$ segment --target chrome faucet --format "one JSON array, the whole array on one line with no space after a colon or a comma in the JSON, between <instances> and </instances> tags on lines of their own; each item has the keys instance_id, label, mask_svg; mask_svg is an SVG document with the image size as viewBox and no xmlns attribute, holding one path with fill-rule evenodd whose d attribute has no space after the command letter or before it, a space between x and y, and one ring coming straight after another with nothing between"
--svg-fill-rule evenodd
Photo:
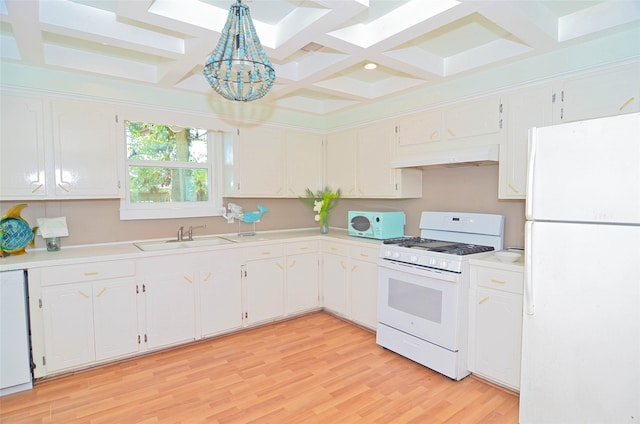
<instances>
[{"instance_id":1,"label":"chrome faucet","mask_svg":"<svg viewBox=\"0 0 640 424\"><path fill-rule=\"evenodd\" d=\"M193 240L193 230L199 228L205 228L206 226L206 224L202 224L204 225L194 226L196 227L189 226L188 235L188 239L189 241Z\"/></svg>"},{"instance_id":2,"label":"chrome faucet","mask_svg":"<svg viewBox=\"0 0 640 424\"><path fill-rule=\"evenodd\" d=\"M182 226L181 226L178 231L177 234L177 241L182 241L183 239L183 231L184 227Z\"/></svg>"}]
</instances>

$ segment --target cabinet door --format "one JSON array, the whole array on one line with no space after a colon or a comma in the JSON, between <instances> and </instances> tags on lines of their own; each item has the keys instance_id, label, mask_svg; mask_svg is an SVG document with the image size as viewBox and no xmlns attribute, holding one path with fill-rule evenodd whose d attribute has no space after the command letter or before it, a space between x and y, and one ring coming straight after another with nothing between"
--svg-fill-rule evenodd
<instances>
[{"instance_id":1,"label":"cabinet door","mask_svg":"<svg viewBox=\"0 0 640 424\"><path fill-rule=\"evenodd\" d=\"M274 258L276 259L253 261L248 261L244 267L246 306L246 325L252 325L261 322L268 321L280 317L284 314L284 267L282 258Z\"/></svg>"},{"instance_id":2,"label":"cabinet door","mask_svg":"<svg viewBox=\"0 0 640 424\"><path fill-rule=\"evenodd\" d=\"M25 199L42 197L46 195L45 176L45 144L43 128L43 105L40 99L18 96L3 93L0 97L1 120L0 133L0 199Z\"/></svg>"},{"instance_id":3,"label":"cabinet door","mask_svg":"<svg viewBox=\"0 0 640 424\"><path fill-rule=\"evenodd\" d=\"M357 137L357 187L358 195L365 197L394 197L396 192L396 169L392 169L390 165L391 153L395 136L395 128L392 122L384 121L358 130Z\"/></svg>"},{"instance_id":4,"label":"cabinet door","mask_svg":"<svg viewBox=\"0 0 640 424\"><path fill-rule=\"evenodd\" d=\"M502 107L500 98L496 96L490 96L477 100L467 101L454 105L445 110L444 125L444 134L446 139L451 140L455 140L474 137L485 137L501 133L502 120L501 122ZM497 145L498 140L494 141Z\"/></svg>"},{"instance_id":5,"label":"cabinet door","mask_svg":"<svg viewBox=\"0 0 640 424\"><path fill-rule=\"evenodd\" d=\"M500 150L499 173L499 198L524 199L526 194L526 180L528 156L528 132L531 127L539 127L551 124L552 106L551 108L552 89L550 85L525 89L509 94L506 105L506 121L508 136L504 146Z\"/></svg>"},{"instance_id":6,"label":"cabinet door","mask_svg":"<svg viewBox=\"0 0 640 424\"><path fill-rule=\"evenodd\" d=\"M505 384L518 390L520 383L521 337L522 327L522 299L521 295L478 287L475 293L472 289L472 306L475 310L471 321L475 339L474 347L472 351L474 364L473 371L497 382Z\"/></svg>"},{"instance_id":7,"label":"cabinet door","mask_svg":"<svg viewBox=\"0 0 640 424\"><path fill-rule=\"evenodd\" d=\"M92 291L91 283L82 283L48 287L42 288L42 303L44 327L46 367L48 373L91 363L95 361Z\"/></svg>"},{"instance_id":8,"label":"cabinet door","mask_svg":"<svg viewBox=\"0 0 640 424\"><path fill-rule=\"evenodd\" d=\"M145 277L146 323L148 342L148 348L154 348L195 340L195 312L194 273L186 268L182 272L170 271L163 273L152 274Z\"/></svg>"},{"instance_id":9,"label":"cabinet door","mask_svg":"<svg viewBox=\"0 0 640 424\"><path fill-rule=\"evenodd\" d=\"M376 264L368 261L358 260L351 258L350 264L351 278L350 284L351 294L351 319L356 322L372 329L377 328L377 301L378 279L378 269Z\"/></svg>"},{"instance_id":10,"label":"cabinet door","mask_svg":"<svg viewBox=\"0 0 640 424\"><path fill-rule=\"evenodd\" d=\"M343 197L357 197L358 193L356 190L356 144L357 137L355 129L328 135L326 141L325 158L325 177L326 185L335 190L341 188Z\"/></svg>"},{"instance_id":11,"label":"cabinet door","mask_svg":"<svg viewBox=\"0 0 640 424\"><path fill-rule=\"evenodd\" d=\"M304 196L307 188L315 192L322 189L322 136L317 134L290 131L285 133L285 144L286 176L287 196Z\"/></svg>"},{"instance_id":12,"label":"cabinet door","mask_svg":"<svg viewBox=\"0 0 640 424\"><path fill-rule=\"evenodd\" d=\"M405 148L409 150L411 146L425 144L440 141L442 138L442 110L430 110L411 115L405 116L398 119L397 144L399 147L397 154L402 155Z\"/></svg>"},{"instance_id":13,"label":"cabinet door","mask_svg":"<svg viewBox=\"0 0 640 424\"><path fill-rule=\"evenodd\" d=\"M200 269L199 273L200 281L200 315L201 335L208 336L222 333L242 327L242 299L240 270L242 263L235 252L214 252L207 255L206 261L208 265Z\"/></svg>"},{"instance_id":14,"label":"cabinet door","mask_svg":"<svg viewBox=\"0 0 640 424\"><path fill-rule=\"evenodd\" d=\"M286 293L286 314L292 314L319 308L318 252L298 254L287 256Z\"/></svg>"},{"instance_id":15,"label":"cabinet door","mask_svg":"<svg viewBox=\"0 0 640 424\"><path fill-rule=\"evenodd\" d=\"M562 89L556 95L555 102L562 107L555 108L554 123L569 122L636 112L640 111L640 83L638 77L640 73L640 64L635 64L612 70L604 73L566 80L562 85Z\"/></svg>"},{"instance_id":16,"label":"cabinet door","mask_svg":"<svg viewBox=\"0 0 640 424\"><path fill-rule=\"evenodd\" d=\"M348 280L349 276L348 261L348 257L324 252L323 255L323 305L326 309L344 316L349 316L348 303Z\"/></svg>"},{"instance_id":17,"label":"cabinet door","mask_svg":"<svg viewBox=\"0 0 640 424\"><path fill-rule=\"evenodd\" d=\"M111 106L84 102L52 101L53 132L55 167L55 195L63 197L116 198L120 196L119 164L115 134L116 120L115 109Z\"/></svg>"},{"instance_id":18,"label":"cabinet door","mask_svg":"<svg viewBox=\"0 0 640 424\"><path fill-rule=\"evenodd\" d=\"M93 286L93 310L95 339L96 361L132 354L139 350L138 329L138 296L134 278L126 278L111 281L95 282Z\"/></svg>"},{"instance_id":19,"label":"cabinet door","mask_svg":"<svg viewBox=\"0 0 640 424\"><path fill-rule=\"evenodd\" d=\"M240 131L239 141L235 143L234 164L235 179L236 181L235 194L244 197L279 197L284 195L285 186L284 181L284 155L282 130L271 128L245 128Z\"/></svg>"}]
</instances>

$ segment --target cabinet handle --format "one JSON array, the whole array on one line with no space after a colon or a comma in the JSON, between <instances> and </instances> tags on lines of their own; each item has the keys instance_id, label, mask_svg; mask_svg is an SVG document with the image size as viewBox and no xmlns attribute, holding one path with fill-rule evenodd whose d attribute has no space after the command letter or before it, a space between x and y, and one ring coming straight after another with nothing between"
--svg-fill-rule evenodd
<instances>
[{"instance_id":1,"label":"cabinet handle","mask_svg":"<svg viewBox=\"0 0 640 424\"><path fill-rule=\"evenodd\" d=\"M330 247L330 250L332 251L336 251L339 250L335 247Z\"/></svg>"},{"instance_id":2,"label":"cabinet handle","mask_svg":"<svg viewBox=\"0 0 640 424\"><path fill-rule=\"evenodd\" d=\"M438 133L438 130L434 130L430 135L429 139L432 140L433 140Z\"/></svg>"},{"instance_id":3,"label":"cabinet handle","mask_svg":"<svg viewBox=\"0 0 640 424\"><path fill-rule=\"evenodd\" d=\"M517 193L520 193L520 191L514 186L510 183L508 183L508 184L509 190L510 188L513 192Z\"/></svg>"},{"instance_id":4,"label":"cabinet handle","mask_svg":"<svg viewBox=\"0 0 640 424\"><path fill-rule=\"evenodd\" d=\"M82 291L78 291L79 294L85 298L89 298L91 297Z\"/></svg>"},{"instance_id":5,"label":"cabinet handle","mask_svg":"<svg viewBox=\"0 0 640 424\"><path fill-rule=\"evenodd\" d=\"M96 295L96 297L100 297L106 292L107 288L105 287L103 287L101 291Z\"/></svg>"},{"instance_id":6,"label":"cabinet handle","mask_svg":"<svg viewBox=\"0 0 640 424\"><path fill-rule=\"evenodd\" d=\"M308 247L300 247L300 250L308 250Z\"/></svg>"},{"instance_id":7,"label":"cabinet handle","mask_svg":"<svg viewBox=\"0 0 640 424\"><path fill-rule=\"evenodd\" d=\"M355 266L352 266L352 270L350 271L355 272L357 270L358 266L357 265L353 265Z\"/></svg>"},{"instance_id":8,"label":"cabinet handle","mask_svg":"<svg viewBox=\"0 0 640 424\"><path fill-rule=\"evenodd\" d=\"M265 251L261 252L261 255L269 255L272 253L269 251Z\"/></svg>"},{"instance_id":9,"label":"cabinet handle","mask_svg":"<svg viewBox=\"0 0 640 424\"><path fill-rule=\"evenodd\" d=\"M296 260L293 260L291 264L290 263L290 268L293 268L296 264Z\"/></svg>"},{"instance_id":10,"label":"cabinet handle","mask_svg":"<svg viewBox=\"0 0 640 424\"><path fill-rule=\"evenodd\" d=\"M38 185L30 192L35 193L40 190L43 186L42 182L41 184Z\"/></svg>"},{"instance_id":11,"label":"cabinet handle","mask_svg":"<svg viewBox=\"0 0 640 424\"><path fill-rule=\"evenodd\" d=\"M490 281L493 283L500 284L504 284L507 282L503 280L493 279L493 277Z\"/></svg>"},{"instance_id":12,"label":"cabinet handle","mask_svg":"<svg viewBox=\"0 0 640 424\"><path fill-rule=\"evenodd\" d=\"M84 272L84 275L87 276L94 276L99 274L99 272L94 271L92 272Z\"/></svg>"},{"instance_id":13,"label":"cabinet handle","mask_svg":"<svg viewBox=\"0 0 640 424\"><path fill-rule=\"evenodd\" d=\"M363 257L368 257L370 256L366 253L360 253L360 256Z\"/></svg>"},{"instance_id":14,"label":"cabinet handle","mask_svg":"<svg viewBox=\"0 0 640 424\"><path fill-rule=\"evenodd\" d=\"M209 273L204 277L203 281L206 282L210 279L211 275L212 275L211 272L207 272Z\"/></svg>"},{"instance_id":15,"label":"cabinet handle","mask_svg":"<svg viewBox=\"0 0 640 424\"><path fill-rule=\"evenodd\" d=\"M184 280L188 282L190 284L192 284L192 279L186 276L183 276Z\"/></svg>"},{"instance_id":16,"label":"cabinet handle","mask_svg":"<svg viewBox=\"0 0 640 424\"><path fill-rule=\"evenodd\" d=\"M280 270L284 269L281 263L278 262L277 264L276 262L276 266L280 269L282 269Z\"/></svg>"},{"instance_id":17,"label":"cabinet handle","mask_svg":"<svg viewBox=\"0 0 640 424\"><path fill-rule=\"evenodd\" d=\"M488 296L486 297L485 297L478 302L478 304L482 304L489 300L489 296Z\"/></svg>"},{"instance_id":18,"label":"cabinet handle","mask_svg":"<svg viewBox=\"0 0 640 424\"><path fill-rule=\"evenodd\" d=\"M66 192L70 192L69 191L67 188L62 185L64 184L59 183L58 186L63 190Z\"/></svg>"},{"instance_id":19,"label":"cabinet handle","mask_svg":"<svg viewBox=\"0 0 640 424\"><path fill-rule=\"evenodd\" d=\"M447 128L447 132L452 136L456 136L456 134L451 128Z\"/></svg>"},{"instance_id":20,"label":"cabinet handle","mask_svg":"<svg viewBox=\"0 0 640 424\"><path fill-rule=\"evenodd\" d=\"M635 97L631 97L619 107L619 111L621 111L625 108L631 103L635 100Z\"/></svg>"},{"instance_id":21,"label":"cabinet handle","mask_svg":"<svg viewBox=\"0 0 640 424\"><path fill-rule=\"evenodd\" d=\"M346 270L346 266L343 260L342 262L341 260L340 264L343 269Z\"/></svg>"}]
</instances>

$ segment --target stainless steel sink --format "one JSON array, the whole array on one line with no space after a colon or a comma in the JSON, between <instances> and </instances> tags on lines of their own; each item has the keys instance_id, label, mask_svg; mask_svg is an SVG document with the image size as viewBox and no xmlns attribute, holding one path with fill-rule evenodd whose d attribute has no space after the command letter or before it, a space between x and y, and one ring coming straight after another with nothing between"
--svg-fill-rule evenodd
<instances>
[{"instance_id":1,"label":"stainless steel sink","mask_svg":"<svg viewBox=\"0 0 640 424\"><path fill-rule=\"evenodd\" d=\"M188 248L221 245L234 243L233 241L221 237L204 238L200 238L192 240L184 240L180 241L176 240L156 241L133 243L137 248L144 251L157 251L172 250Z\"/></svg>"},{"instance_id":2,"label":"stainless steel sink","mask_svg":"<svg viewBox=\"0 0 640 424\"><path fill-rule=\"evenodd\" d=\"M257 234L253 235L249 235L227 236L218 236L221 238L230 242L235 243L251 242L262 241L268 241L269 239L265 237L264 237Z\"/></svg>"}]
</instances>

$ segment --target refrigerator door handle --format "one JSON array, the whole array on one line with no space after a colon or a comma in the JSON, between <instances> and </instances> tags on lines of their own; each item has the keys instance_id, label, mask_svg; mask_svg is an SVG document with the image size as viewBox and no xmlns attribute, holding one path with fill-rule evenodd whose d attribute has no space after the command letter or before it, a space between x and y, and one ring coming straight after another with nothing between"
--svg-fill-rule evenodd
<instances>
[{"instance_id":1,"label":"refrigerator door handle","mask_svg":"<svg viewBox=\"0 0 640 424\"><path fill-rule=\"evenodd\" d=\"M525 228L525 261L524 284L524 307L526 315L534 315L534 301L532 268L532 259L531 261L532 250L533 226L534 222L527 220Z\"/></svg>"},{"instance_id":2,"label":"refrigerator door handle","mask_svg":"<svg viewBox=\"0 0 640 424\"><path fill-rule=\"evenodd\" d=\"M526 198L525 211L526 219L532 219L533 213L533 202L530 201L532 197L533 191L533 185L534 177L533 179L536 148L535 141L537 132L537 128L534 127L529 129L528 136L528 141L529 155L527 172L526 189L526 193L525 200Z\"/></svg>"}]
</instances>

